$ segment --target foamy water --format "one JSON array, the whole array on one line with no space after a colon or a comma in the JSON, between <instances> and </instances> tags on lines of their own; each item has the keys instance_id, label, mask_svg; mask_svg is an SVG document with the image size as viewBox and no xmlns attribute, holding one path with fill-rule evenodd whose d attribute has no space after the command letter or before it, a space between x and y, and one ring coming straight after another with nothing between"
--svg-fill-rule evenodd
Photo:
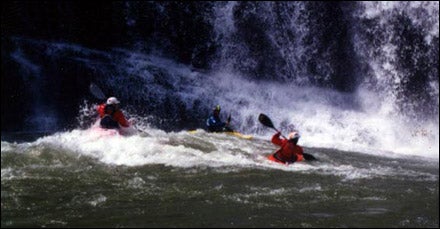
<instances>
[{"instance_id":1,"label":"foamy water","mask_svg":"<svg viewBox=\"0 0 440 229\"><path fill-rule=\"evenodd\" d=\"M249 168L274 169L290 172L310 174L317 173L343 177L345 181L356 179L370 179L383 176L391 176L397 174L409 174L413 171L400 170L393 165L387 166L371 164L368 168L359 167L344 160L340 161L328 154L323 153L318 149L306 148L306 152L313 155L319 159L317 163L300 162L290 166L274 163L266 159L265 157L279 148L270 143L270 138L256 135L254 140L246 140L224 134L208 133L202 130L192 133L185 131L168 133L158 129L150 128L131 136L123 136L112 130L105 130L93 128L85 130L74 130L67 132L62 132L40 138L34 142L17 144L2 141L2 153L21 153L39 156L44 150L56 150L77 158L85 156L95 159L107 165L120 165L127 166L162 165L180 168L201 168L205 167L216 168L220 171L227 172L233 170ZM17 173L17 170L10 170L10 168L2 168L2 177L9 177ZM382 156L398 158L400 154L385 155L377 153L378 161ZM346 154L358 154L358 152L346 152Z\"/></svg>"}]
</instances>

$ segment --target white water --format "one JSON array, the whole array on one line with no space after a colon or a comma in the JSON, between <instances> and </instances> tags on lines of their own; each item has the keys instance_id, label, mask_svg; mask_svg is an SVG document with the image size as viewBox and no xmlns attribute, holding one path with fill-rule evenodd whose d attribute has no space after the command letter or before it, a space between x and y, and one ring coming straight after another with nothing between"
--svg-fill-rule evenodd
<instances>
[{"instance_id":1,"label":"white water","mask_svg":"<svg viewBox=\"0 0 440 229\"><path fill-rule=\"evenodd\" d=\"M393 154L410 156L414 155L439 159L439 122L438 117L431 120L421 118L409 120L399 110L399 102L412 107L421 101L410 101L405 97L404 86L408 79L407 70L401 70L397 50L402 35L395 25L396 13L407 16L414 28L421 28L426 45L432 45L432 40L438 37L439 25L438 18L439 2L356 2L356 10L346 12L353 24L351 37L356 58L369 67L371 72L356 72L356 76L347 78L359 79L360 84L354 93L347 94L311 86L300 87L295 85L310 85L310 80L315 76L308 73L306 64L319 45L309 40L304 41L304 36L310 33L308 26L312 19L305 7L308 3L299 3L285 4L281 10L277 8L275 3L264 3L252 6L248 13L261 12L253 16L261 20L259 23L273 25L263 32L270 38L271 44L280 54L287 63L286 69L273 73L277 79L287 79L293 84L248 80L235 73L232 66L239 64L243 66L252 66L256 64L250 60L249 48L241 38L235 24L234 7L239 3L231 2L225 4L219 3L216 8L216 14L214 26L218 43L222 45L218 61L214 65L221 70L203 78L213 79L202 83L214 93L206 92L209 98L217 98L213 103L218 103L227 108L224 112L232 112L239 130L260 134L267 138L271 133L260 128L256 117L263 112L273 119L275 125L283 130L285 135L293 126L302 133L301 143L307 146L331 148L366 153L376 155ZM438 75L431 75L429 84L423 90L427 91L434 102L438 102ZM324 60L316 60L321 75L328 76L329 60L323 56ZM372 31L382 32L374 43L367 38ZM364 27L365 20L373 20L372 28ZM411 53L415 64L418 60L418 53ZM274 15L282 17L283 21L275 23L277 19Z\"/></svg>"},{"instance_id":2,"label":"white water","mask_svg":"<svg viewBox=\"0 0 440 229\"><path fill-rule=\"evenodd\" d=\"M258 114L263 113L269 116L277 127L286 135L293 129L299 130L302 136L300 144L310 147L321 147L358 152L376 155L417 156L439 159L439 133L438 120L415 120L408 122L402 115L395 111L395 100L361 86L355 93L343 93L327 89L306 86L298 87L293 84L248 79L237 74L225 71L218 71L203 73L192 70L189 67L155 55L146 55L126 50L119 49L109 53L103 53L71 45L55 44L58 51L74 49L86 53L84 57L79 57L85 64L90 63L94 60L87 58L89 52L111 59L120 64L120 72L115 76L109 76L108 85L120 93L117 97L129 97L136 100L145 101L150 109L154 109L169 96L177 97L183 102L188 110L192 109L195 101L200 100L203 108L208 108L199 112L208 116L210 107L220 103L222 107L222 115L224 119L231 112L233 127L246 134L252 134L267 140L275 131L261 125L258 121ZM168 82L173 84L173 89L168 89L155 83L153 74L149 69L153 67L165 72ZM119 87L130 83L132 75L140 78L142 84L138 84L137 88ZM148 127L148 119L158 119L162 117L141 117L140 125ZM377 74L384 74L382 70L377 70ZM95 68L105 68L98 64ZM88 113L84 116L91 116L94 114ZM204 123L200 123L200 128L204 127Z\"/></svg>"},{"instance_id":3,"label":"white water","mask_svg":"<svg viewBox=\"0 0 440 229\"><path fill-rule=\"evenodd\" d=\"M41 138L34 142L21 144L2 142L2 154L11 153L23 153L33 158L39 158L40 154L49 149L81 157L85 156L97 159L99 162L110 165L139 166L157 164L174 167L187 168L194 168L196 173L205 168L211 168L222 174L247 168L274 169L307 174L316 173L341 177L341 182L399 175L422 177L422 179L438 179L430 175L410 170L404 170L398 167L378 164L370 164L367 168L357 167L349 162L333 161L330 155L321 154L317 151L306 151L320 158L321 162L312 164L304 162L295 163L292 167L268 161L265 156L277 149L269 140L244 140L230 135L207 133L201 130L194 134L186 131L167 133L157 129L150 128L145 130L148 134L139 134L127 137L115 134L111 131L91 129L85 130L75 130L68 132L59 133ZM20 179L34 176L21 166L16 168L2 168L2 179ZM29 165L32 166L64 166L57 163L53 165Z\"/></svg>"},{"instance_id":4,"label":"white water","mask_svg":"<svg viewBox=\"0 0 440 229\"><path fill-rule=\"evenodd\" d=\"M233 18L233 9L236 3L231 2L222 5L216 12L215 28L223 46L219 69L206 73L195 72L189 67L155 55L147 55L130 50L116 49L110 52L90 50L76 45L46 43L48 55L63 56L64 51L74 50L77 56L69 57L82 62L87 66L104 72L108 60L119 68L105 79L101 79L120 94L114 96L147 102L149 109L153 110L162 105L161 101L173 96L179 98L190 111L193 107L194 101L201 100L203 108L221 104L223 119L228 113L232 113L232 125L238 130L246 134L252 134L261 139L269 139L274 130L262 126L257 119L259 114L263 113L269 116L277 127L286 135L293 129L299 130L302 136L299 144L310 147L323 147L382 156L420 156L439 160L439 120L414 120L410 122L397 112L396 104L401 76L397 68L395 48L386 38L377 47L358 39L357 34L353 35L354 44L358 44L355 49L362 60L368 63L377 82L373 90L369 90L368 82L363 82L355 92L349 94L310 86L296 86L297 81L292 84L251 79L246 78L232 71L229 65L235 59L227 56L230 50L241 52L240 47L232 44L235 30ZM200 162L201 152L180 146L161 144L160 138L167 140L173 137L177 138L186 133L166 133L152 129L160 137L146 138L136 136L109 141L105 140L95 143L92 139L82 136L83 132L78 130L44 138L52 144L66 144L68 149L73 149L86 154L102 153L102 148L109 145L116 149L114 153L100 155L101 161L108 163L134 165L149 163L173 163L180 166L191 166ZM410 15L415 25L427 27L426 41L430 43L433 37L438 37L438 16L431 19L418 14L420 6L430 15L438 15L438 3L426 3L366 3L359 18L380 18L385 29L389 23L387 15L388 10L397 9ZM218 154L206 159L210 165L224 165L223 159L214 159L232 157L228 164L238 163L253 164L253 160L237 158L217 148ZM304 44L280 44L279 51L285 53L287 59L293 62L297 59L287 48L295 47L295 51L304 51ZM160 69L168 83L172 84L172 90L155 83L156 72L151 69ZM427 89L438 100L438 81L433 80ZM15 59L31 70L37 67L27 62L25 57L16 54ZM183 152L184 156L170 155L172 162L161 154L171 151ZM222 145L221 141L209 142L205 144ZM95 61L94 56L100 57L104 62ZM141 82L133 86L133 78ZM134 149L127 150L125 145L129 145ZM149 124L140 122L144 127ZM294 22L292 29L297 29ZM301 84L301 78L306 76L298 76ZM120 85L131 85L124 88ZM293 21L295 15L290 15ZM209 109L204 111L209 115ZM162 117L151 117L157 119Z\"/></svg>"},{"instance_id":5,"label":"white water","mask_svg":"<svg viewBox=\"0 0 440 229\"><path fill-rule=\"evenodd\" d=\"M263 113L269 116L277 127L286 135L293 129L299 130L302 136L300 144L310 147L320 147L365 153L375 155L418 156L439 159L439 133L438 120L414 120L410 122L402 115L395 111L395 101L362 86L355 93L343 93L328 89L307 86L299 87L292 84L266 81L251 80L236 74L224 71L204 73L190 70L188 67L160 57L127 52L128 57L118 61L124 63L125 68L120 75L133 74L138 75L143 78L145 84L139 86L144 90L136 90L135 95L131 88L119 88L130 80L127 76L115 77L108 84L121 92L122 97L128 96L147 101L149 107L161 106L161 102L169 96L174 96L180 99L190 111L193 107L194 101L200 100L207 109L200 111L208 116L210 107L219 104L223 107L221 115L224 119L230 113L232 117L232 127L244 133L267 139L274 133L272 129L265 127L258 122L258 114ZM154 66L160 68L167 73L168 81L174 85L171 90L156 84L146 66ZM147 119L137 124L149 127ZM159 120L162 117L147 117ZM204 123L200 123L200 128L204 128ZM137 117L142 120L146 117Z\"/></svg>"},{"instance_id":6,"label":"white water","mask_svg":"<svg viewBox=\"0 0 440 229\"><path fill-rule=\"evenodd\" d=\"M407 123L398 115L382 111L391 105L367 91L361 91L353 95L315 88L300 88L290 85L271 83L257 84L243 80L231 75L222 74L222 81L215 85L225 89L218 102L226 107L226 111L237 111L239 117L240 129L248 130L245 120L256 120L258 113L264 113L271 117L276 127L281 127L281 122L286 127L293 126L300 131L302 136L301 143L306 146L331 148L380 155L390 152L405 155L416 155L439 159L439 132L438 123L434 120L423 123ZM358 100L360 107L354 108L349 105L354 100ZM254 132L259 127L257 123L250 131ZM267 137L272 133L265 131L263 135ZM287 135L288 127L283 133ZM239 104L249 104L244 106Z\"/></svg>"},{"instance_id":7,"label":"white water","mask_svg":"<svg viewBox=\"0 0 440 229\"><path fill-rule=\"evenodd\" d=\"M403 155L413 155L437 159L439 158L439 135L438 120L414 120L408 123L403 115L395 112L394 100L386 100L381 95L364 88L359 88L357 92L350 94L326 89L310 87L299 87L291 84L263 81L249 80L236 74L225 72L201 73L189 71L186 67L158 57L150 58L146 56L138 55L133 68L141 68L146 65L163 66L168 66L169 76L179 90L171 92L151 84L146 85L148 93L165 96L170 93L174 93L186 104L187 108L191 108L194 100L200 99L209 106L221 104L223 118L232 113L232 126L246 134L252 134L267 139L273 134L273 130L262 126L257 119L260 112L270 116L276 127L282 130L286 136L291 129L298 129L302 135L300 143L310 147L321 147L365 153L376 155L392 154ZM143 97L148 96L139 92L136 96ZM207 116L210 111L205 111Z\"/></svg>"}]
</instances>

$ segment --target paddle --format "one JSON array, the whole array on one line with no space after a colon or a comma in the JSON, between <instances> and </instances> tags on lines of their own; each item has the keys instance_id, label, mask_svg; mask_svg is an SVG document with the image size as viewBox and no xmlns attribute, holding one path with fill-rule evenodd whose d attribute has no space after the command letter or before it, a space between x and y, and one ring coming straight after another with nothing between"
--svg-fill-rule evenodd
<instances>
[{"instance_id":1,"label":"paddle","mask_svg":"<svg viewBox=\"0 0 440 229\"><path fill-rule=\"evenodd\" d=\"M223 129L225 130L223 131L230 132L235 132L229 125L231 121L231 115L230 113L226 121L226 124Z\"/></svg>"},{"instance_id":2,"label":"paddle","mask_svg":"<svg viewBox=\"0 0 440 229\"><path fill-rule=\"evenodd\" d=\"M92 83L91 83L89 87L90 92L97 98L101 100L105 100L106 98L105 94L102 91L96 84Z\"/></svg>"},{"instance_id":3,"label":"paddle","mask_svg":"<svg viewBox=\"0 0 440 229\"><path fill-rule=\"evenodd\" d=\"M275 128L270 118L266 115L261 113L258 118L259 122L266 126L274 129L275 131L280 132L279 130ZM288 139L283 135L281 133L281 136L286 139Z\"/></svg>"},{"instance_id":4,"label":"paddle","mask_svg":"<svg viewBox=\"0 0 440 229\"><path fill-rule=\"evenodd\" d=\"M259 122L265 126L272 128L278 132L281 132L276 128L275 128L271 120L267 115L260 113L260 114L258 118ZM316 158L312 155L305 153L303 153L303 155L304 159L309 160L316 160ZM286 139L288 139L283 135L281 134L282 137Z\"/></svg>"}]
</instances>

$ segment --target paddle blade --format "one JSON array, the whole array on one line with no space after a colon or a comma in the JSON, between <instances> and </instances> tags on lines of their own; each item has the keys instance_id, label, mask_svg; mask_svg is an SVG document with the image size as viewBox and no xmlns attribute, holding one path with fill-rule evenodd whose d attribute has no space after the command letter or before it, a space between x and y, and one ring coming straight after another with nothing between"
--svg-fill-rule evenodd
<instances>
[{"instance_id":1,"label":"paddle blade","mask_svg":"<svg viewBox=\"0 0 440 229\"><path fill-rule=\"evenodd\" d=\"M106 100L104 99L106 98L104 94L98 86L93 83L91 83L89 87L90 92L97 98L102 100Z\"/></svg>"},{"instance_id":2,"label":"paddle blade","mask_svg":"<svg viewBox=\"0 0 440 229\"><path fill-rule=\"evenodd\" d=\"M316 160L316 159L313 155L305 153L303 153L303 156L305 160L310 161Z\"/></svg>"},{"instance_id":3,"label":"paddle blade","mask_svg":"<svg viewBox=\"0 0 440 229\"><path fill-rule=\"evenodd\" d=\"M264 114L261 113L258 118L258 119L260 122L262 124L266 126L271 128L275 128L270 118Z\"/></svg>"}]
</instances>

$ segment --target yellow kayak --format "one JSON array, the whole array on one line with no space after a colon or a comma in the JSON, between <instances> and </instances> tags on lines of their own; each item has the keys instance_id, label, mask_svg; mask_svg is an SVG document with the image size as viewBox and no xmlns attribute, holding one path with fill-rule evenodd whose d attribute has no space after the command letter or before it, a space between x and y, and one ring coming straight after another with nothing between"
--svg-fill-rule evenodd
<instances>
[{"instance_id":1,"label":"yellow kayak","mask_svg":"<svg viewBox=\"0 0 440 229\"><path fill-rule=\"evenodd\" d=\"M230 131L232 132L224 132L224 133L238 137L244 139L250 140L254 137L251 135L245 135L239 132L235 131Z\"/></svg>"},{"instance_id":2,"label":"yellow kayak","mask_svg":"<svg viewBox=\"0 0 440 229\"><path fill-rule=\"evenodd\" d=\"M243 139L250 140L254 137L251 135L245 135L237 131L227 131L225 132L218 132L220 133L224 133L226 134L235 136ZM198 133L196 132L199 130L189 130L188 132L192 134Z\"/></svg>"}]
</instances>

